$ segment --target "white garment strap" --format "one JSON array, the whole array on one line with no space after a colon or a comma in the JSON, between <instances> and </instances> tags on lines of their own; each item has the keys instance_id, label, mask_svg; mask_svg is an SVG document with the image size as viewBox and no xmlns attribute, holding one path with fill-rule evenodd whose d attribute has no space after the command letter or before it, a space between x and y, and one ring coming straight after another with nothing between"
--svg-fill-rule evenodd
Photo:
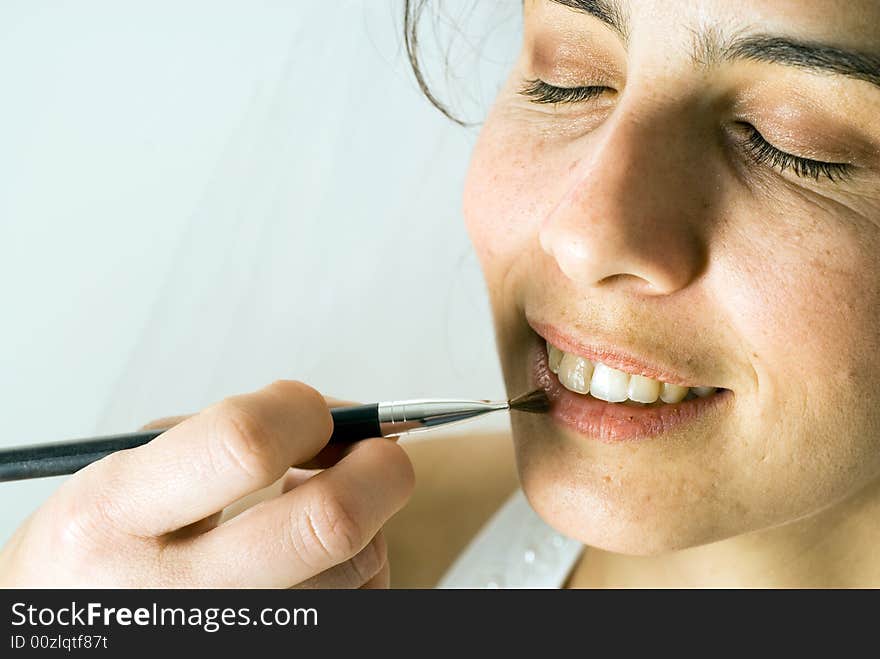
<instances>
[{"instance_id":1,"label":"white garment strap","mask_svg":"<svg viewBox=\"0 0 880 659\"><path fill-rule=\"evenodd\" d=\"M561 534L544 522L531 507L521 489L517 490L482 528L441 579L438 588L560 588L583 550L582 544Z\"/></svg>"}]
</instances>

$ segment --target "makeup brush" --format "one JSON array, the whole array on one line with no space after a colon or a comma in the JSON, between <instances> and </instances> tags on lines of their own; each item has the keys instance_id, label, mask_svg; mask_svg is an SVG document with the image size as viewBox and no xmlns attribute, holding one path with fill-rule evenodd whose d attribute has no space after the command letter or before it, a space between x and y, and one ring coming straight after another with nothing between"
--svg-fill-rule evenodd
<instances>
[{"instance_id":1,"label":"makeup brush","mask_svg":"<svg viewBox=\"0 0 880 659\"><path fill-rule=\"evenodd\" d=\"M424 399L383 402L357 406L331 408L334 426L329 442L350 442L373 437L391 437L424 431L475 418L496 411L511 410L533 413L543 413L549 409L549 400L544 390L536 390L507 401L440 399ZM42 444L18 446L0 450L0 482L70 474L114 452L143 445L169 429L165 428L140 431L130 433Z\"/></svg>"}]
</instances>

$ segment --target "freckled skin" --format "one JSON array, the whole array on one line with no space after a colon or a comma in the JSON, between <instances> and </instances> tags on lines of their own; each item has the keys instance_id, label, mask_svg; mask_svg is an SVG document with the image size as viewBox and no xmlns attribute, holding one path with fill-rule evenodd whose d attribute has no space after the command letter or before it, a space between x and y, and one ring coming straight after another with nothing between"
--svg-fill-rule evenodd
<instances>
[{"instance_id":1,"label":"freckled skin","mask_svg":"<svg viewBox=\"0 0 880 659\"><path fill-rule=\"evenodd\" d=\"M791 550L791 538L822 537L843 518L867 521L845 525L852 547L877 529L876 515L864 513L880 501L880 405L880 156L880 90L864 82L768 64L728 63L707 75L690 58L691 26L717 23L722 28L753 23L767 32L805 34L816 40L866 49L880 40L879 3L709 1L625 3L631 24L628 49L601 22L542 0L525 0L523 51L484 125L471 162L464 193L464 216L489 288L504 377L511 394L529 387L527 313L589 337L610 340L648 357L655 355L689 365L710 384L732 389L736 399L728 414L651 441L614 445L595 442L553 426L545 416L513 415L513 431L521 483L533 507L553 526L588 545L621 554L655 556L711 543L728 551L757 543L766 558ZM741 114L792 154L802 139L813 160L825 153L859 153L859 174L843 184L803 178L752 161L727 130ZM595 60L610 68L611 98L567 107L532 104L518 92L525 80L553 74L574 81L579 73L575 52L585 64L583 70L596 76ZM563 73L546 53L566 52ZM800 122L824 126L820 136Z\"/></svg>"}]
</instances>

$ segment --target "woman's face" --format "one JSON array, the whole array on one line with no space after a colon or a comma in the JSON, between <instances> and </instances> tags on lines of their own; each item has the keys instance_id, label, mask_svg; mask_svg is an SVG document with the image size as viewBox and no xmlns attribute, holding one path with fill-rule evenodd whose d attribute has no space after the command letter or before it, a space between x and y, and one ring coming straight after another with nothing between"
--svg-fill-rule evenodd
<instances>
[{"instance_id":1,"label":"woman's face","mask_svg":"<svg viewBox=\"0 0 880 659\"><path fill-rule=\"evenodd\" d=\"M567 535L611 551L646 554L698 545L802 518L843 500L880 476L880 30L880 2L829 0L525 0L523 52L484 126L472 160L465 191L465 218L489 287L505 381L512 396L541 385L555 401L551 415L513 414L513 430L522 485L532 505L548 522ZM715 393L674 402L603 402L627 397L676 401L685 390L658 383L719 388ZM550 368L546 340L567 354Z\"/></svg>"}]
</instances>

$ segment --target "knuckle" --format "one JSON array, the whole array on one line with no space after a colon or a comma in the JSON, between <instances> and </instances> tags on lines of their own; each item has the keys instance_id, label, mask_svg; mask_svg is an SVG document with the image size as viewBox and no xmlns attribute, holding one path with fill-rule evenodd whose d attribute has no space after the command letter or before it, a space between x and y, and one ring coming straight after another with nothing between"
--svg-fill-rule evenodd
<instances>
[{"instance_id":1,"label":"knuckle","mask_svg":"<svg viewBox=\"0 0 880 659\"><path fill-rule=\"evenodd\" d=\"M69 561L76 562L88 561L105 554L108 549L118 547L122 533L118 523L120 514L113 502L99 493L83 497L77 496L67 497L58 505L54 506L55 518L53 546Z\"/></svg>"},{"instance_id":2,"label":"knuckle","mask_svg":"<svg viewBox=\"0 0 880 659\"><path fill-rule=\"evenodd\" d=\"M320 568L347 560L359 552L366 542L362 526L348 510L346 505L336 496L324 496L317 499L293 513L294 517L292 535L295 547L303 562L314 568Z\"/></svg>"},{"instance_id":3,"label":"knuckle","mask_svg":"<svg viewBox=\"0 0 880 659\"><path fill-rule=\"evenodd\" d=\"M67 511L66 515L62 516L56 528L57 536L57 545L68 558L75 556L82 551L91 551L94 547L94 529L101 527L92 511L94 507L87 510L83 507L79 506Z\"/></svg>"},{"instance_id":4,"label":"knuckle","mask_svg":"<svg viewBox=\"0 0 880 659\"><path fill-rule=\"evenodd\" d=\"M216 471L223 472L231 468L243 473L250 478L261 481L276 475L280 476L288 466L284 463L278 441L253 412L230 399L219 404L214 421L214 441L209 444L214 450L211 457Z\"/></svg>"}]
</instances>

